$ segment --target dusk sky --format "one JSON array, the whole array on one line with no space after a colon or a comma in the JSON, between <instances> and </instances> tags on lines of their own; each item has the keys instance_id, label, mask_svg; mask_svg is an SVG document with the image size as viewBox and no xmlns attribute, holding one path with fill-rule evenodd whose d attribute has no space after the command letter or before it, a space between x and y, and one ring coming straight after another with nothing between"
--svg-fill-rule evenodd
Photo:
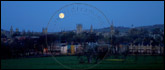
<instances>
[{"instance_id":1,"label":"dusk sky","mask_svg":"<svg viewBox=\"0 0 165 70\"><path fill-rule=\"evenodd\" d=\"M21 32L24 28L26 31L28 30L32 31L41 32L43 27L46 27L51 17L57 10L66 5L73 3L84 3L89 4L97 8L102 11L109 20L111 22L113 19L114 26L120 26L129 27L133 24L135 27L140 26L152 25L157 24L164 24L164 2L162 1L94 1L96 2L92 1L21 1L23 2L15 1L1 1L1 29L10 30L10 27L13 26L14 30L18 27ZM64 22L60 24L65 26L65 25L69 26L69 23L63 23L66 21L62 21ZM75 26L71 26L69 27L76 28ZM71 19L74 20L74 18ZM90 26L92 25L87 25Z\"/></svg>"}]
</instances>

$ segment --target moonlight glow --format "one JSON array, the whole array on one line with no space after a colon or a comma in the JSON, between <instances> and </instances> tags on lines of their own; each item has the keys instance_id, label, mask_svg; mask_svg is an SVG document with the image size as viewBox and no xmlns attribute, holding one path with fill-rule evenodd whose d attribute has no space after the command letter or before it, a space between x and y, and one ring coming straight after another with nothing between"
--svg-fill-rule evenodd
<instances>
[{"instance_id":1,"label":"moonlight glow","mask_svg":"<svg viewBox=\"0 0 165 70\"><path fill-rule=\"evenodd\" d=\"M63 19L64 17L64 13L60 13L59 16L59 18Z\"/></svg>"}]
</instances>

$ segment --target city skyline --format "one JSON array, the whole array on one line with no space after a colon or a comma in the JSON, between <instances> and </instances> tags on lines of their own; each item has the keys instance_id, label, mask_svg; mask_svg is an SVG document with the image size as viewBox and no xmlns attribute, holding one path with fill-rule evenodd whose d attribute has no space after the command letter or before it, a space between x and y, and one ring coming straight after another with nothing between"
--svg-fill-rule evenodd
<instances>
[{"instance_id":1,"label":"city skyline","mask_svg":"<svg viewBox=\"0 0 165 70\"><path fill-rule=\"evenodd\" d=\"M118 26L131 27L132 23L135 27L140 26L144 26L158 24L164 24L164 3L163 1L155 2L126 2L117 2L113 1L107 2L89 2L91 1L86 2L80 1L76 2L70 1L72 2L60 2L62 1L54 2L8 2L2 1L1 4L2 11L1 12L2 16L1 17L2 22L1 23L1 28L5 30L10 30L10 27L13 26L13 29L19 28L20 32L21 31L25 29L26 31L31 30L29 31L41 32L43 27L44 28L45 28L54 12L66 5L73 3L84 3L89 4L96 7L102 11L107 17L110 22L113 20L114 22L114 26ZM90 27L92 25L90 25L86 27ZM70 27L73 28L75 28L75 26ZM65 27L65 23L61 25L64 25ZM85 28L84 26L83 28Z\"/></svg>"}]
</instances>

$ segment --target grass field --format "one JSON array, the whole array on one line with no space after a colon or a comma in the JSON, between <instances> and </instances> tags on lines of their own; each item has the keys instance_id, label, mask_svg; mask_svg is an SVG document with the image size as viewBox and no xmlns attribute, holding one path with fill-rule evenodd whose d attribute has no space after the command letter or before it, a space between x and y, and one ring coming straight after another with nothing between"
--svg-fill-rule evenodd
<instances>
[{"instance_id":1,"label":"grass field","mask_svg":"<svg viewBox=\"0 0 165 70\"><path fill-rule=\"evenodd\" d=\"M64 66L67 66L68 68L75 69L89 69L87 68L96 69L164 69L164 63L163 63L164 61L163 56L157 56L155 59L155 56L146 56L144 60L144 56L138 56L138 57L137 61L134 61L134 56L128 56L126 60L124 61L126 62L122 62L122 59L113 59L113 56L103 60L98 64L93 64L95 63L88 64L87 62L83 64L80 64L78 63L79 61L76 56L59 56L54 58L52 57L47 57L33 58L29 58L13 59L8 59L2 60L1 58L1 69L68 69ZM57 60L62 64L60 64L55 60Z\"/></svg>"}]
</instances>

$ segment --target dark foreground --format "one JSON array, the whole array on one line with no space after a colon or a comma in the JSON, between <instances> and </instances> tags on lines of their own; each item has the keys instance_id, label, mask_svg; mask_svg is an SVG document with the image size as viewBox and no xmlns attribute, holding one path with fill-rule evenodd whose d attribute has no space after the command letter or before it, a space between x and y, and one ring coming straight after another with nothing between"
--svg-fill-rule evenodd
<instances>
[{"instance_id":1,"label":"dark foreground","mask_svg":"<svg viewBox=\"0 0 165 70\"><path fill-rule=\"evenodd\" d=\"M46 57L30 58L13 59L1 59L1 69L68 69L66 68L75 69L89 69L87 68L96 69L164 69L164 61L163 56L137 56L137 59L135 59L135 56L127 56L126 60L124 61L118 57L119 58L114 58L114 56L109 57L101 61L100 64L94 64L94 60L93 63L88 64L87 61L85 63L81 64L79 64L79 59L78 61L77 56L57 56L55 57ZM86 59L85 56L84 58Z\"/></svg>"}]
</instances>

